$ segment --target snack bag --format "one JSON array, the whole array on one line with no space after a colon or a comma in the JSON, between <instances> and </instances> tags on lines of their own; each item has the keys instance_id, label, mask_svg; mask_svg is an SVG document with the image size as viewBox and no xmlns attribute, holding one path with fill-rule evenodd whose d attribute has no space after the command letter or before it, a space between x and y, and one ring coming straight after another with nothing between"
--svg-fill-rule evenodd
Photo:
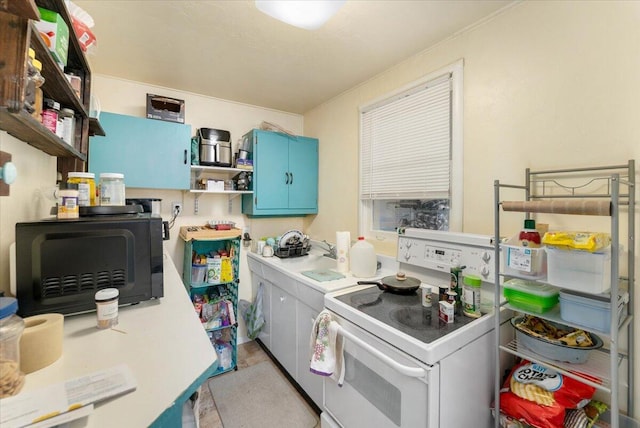
<instances>
[{"instance_id":1,"label":"snack bag","mask_svg":"<svg viewBox=\"0 0 640 428\"><path fill-rule=\"evenodd\" d=\"M538 428L553 428L562 427L565 417L565 410L583 407L589 402L595 392L594 388L541 365L527 361L523 361L514 367L504 384L500 394L500 410L504 414Z\"/></svg>"}]
</instances>

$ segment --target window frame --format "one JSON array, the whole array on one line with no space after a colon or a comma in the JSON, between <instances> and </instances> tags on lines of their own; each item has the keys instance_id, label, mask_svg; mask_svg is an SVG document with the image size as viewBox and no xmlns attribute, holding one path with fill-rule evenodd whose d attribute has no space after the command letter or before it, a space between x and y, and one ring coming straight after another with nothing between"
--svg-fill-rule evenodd
<instances>
[{"instance_id":1,"label":"window frame","mask_svg":"<svg viewBox=\"0 0 640 428\"><path fill-rule=\"evenodd\" d=\"M359 118L365 110L369 110L373 106L392 99L402 93L433 80L440 78L445 74L451 74L451 115L450 124L451 128L450 159L450 194L449 231L461 232L463 223L463 202L464 198L463 189L463 150L464 146L463 131L463 60L461 59L453 63L431 73L396 90L386 94L364 105L359 107ZM360 183L362 172L359 165L358 200L359 235L373 241L397 241L397 233L377 230L373 230L373 201L360 199ZM363 130L359 119L359 136L358 161L360 166L361 154L361 146Z\"/></svg>"}]
</instances>

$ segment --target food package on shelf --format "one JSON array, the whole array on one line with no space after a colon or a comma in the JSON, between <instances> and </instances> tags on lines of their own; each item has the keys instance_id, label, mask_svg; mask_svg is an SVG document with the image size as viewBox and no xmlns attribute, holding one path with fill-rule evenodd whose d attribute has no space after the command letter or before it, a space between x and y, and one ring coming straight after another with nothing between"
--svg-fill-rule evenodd
<instances>
[{"instance_id":1,"label":"food package on shelf","mask_svg":"<svg viewBox=\"0 0 640 428\"><path fill-rule=\"evenodd\" d=\"M581 250L591 252L597 252L609 246L611 239L609 233L587 232L557 231L545 233L541 242L545 245L568 250Z\"/></svg>"}]
</instances>

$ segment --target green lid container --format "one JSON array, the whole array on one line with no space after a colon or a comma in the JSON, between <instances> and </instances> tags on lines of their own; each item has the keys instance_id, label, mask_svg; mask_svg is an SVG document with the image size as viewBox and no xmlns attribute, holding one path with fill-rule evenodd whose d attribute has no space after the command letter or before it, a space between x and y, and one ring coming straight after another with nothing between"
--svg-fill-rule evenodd
<instances>
[{"instance_id":1,"label":"green lid container","mask_svg":"<svg viewBox=\"0 0 640 428\"><path fill-rule=\"evenodd\" d=\"M516 308L533 313L540 314L552 309L559 302L559 289L552 286L522 279L514 278L503 283L503 293L510 305Z\"/></svg>"},{"instance_id":2,"label":"green lid container","mask_svg":"<svg viewBox=\"0 0 640 428\"><path fill-rule=\"evenodd\" d=\"M479 277L475 275L467 275L466 277L465 275L463 281L465 285L476 288L480 288L482 283L482 279Z\"/></svg>"}]
</instances>

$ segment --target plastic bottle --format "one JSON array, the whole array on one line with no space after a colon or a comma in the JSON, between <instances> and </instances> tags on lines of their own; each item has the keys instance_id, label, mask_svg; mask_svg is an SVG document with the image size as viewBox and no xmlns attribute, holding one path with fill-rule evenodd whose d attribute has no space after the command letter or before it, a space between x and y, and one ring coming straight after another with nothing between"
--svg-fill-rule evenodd
<instances>
[{"instance_id":1,"label":"plastic bottle","mask_svg":"<svg viewBox=\"0 0 640 428\"><path fill-rule=\"evenodd\" d=\"M58 193L58 199L57 219L72 219L79 218L79 210L78 199L79 195L78 188L78 184L60 182L60 189Z\"/></svg>"},{"instance_id":2,"label":"plastic bottle","mask_svg":"<svg viewBox=\"0 0 640 428\"><path fill-rule=\"evenodd\" d=\"M44 109L42 112L42 122L44 126L52 132L57 135L60 131L58 129L59 114L60 104L53 100L45 98L43 102L44 104Z\"/></svg>"},{"instance_id":3,"label":"plastic bottle","mask_svg":"<svg viewBox=\"0 0 640 428\"><path fill-rule=\"evenodd\" d=\"M480 277L473 275L466 275L463 280L463 314L469 317L476 318L481 316L480 306L481 302L481 288L482 280Z\"/></svg>"},{"instance_id":4,"label":"plastic bottle","mask_svg":"<svg viewBox=\"0 0 640 428\"><path fill-rule=\"evenodd\" d=\"M95 174L86 172L69 172L67 182L70 183L74 183L78 185L79 196L78 203L79 206L96 206L96 197Z\"/></svg>"},{"instance_id":5,"label":"plastic bottle","mask_svg":"<svg viewBox=\"0 0 640 428\"><path fill-rule=\"evenodd\" d=\"M2 376L0 379L0 399L17 394L21 389L24 383L24 375L20 369L20 349L19 342L24 329L24 320L16 314L18 307L17 299L10 297L0 297L0 362L2 369Z\"/></svg>"},{"instance_id":6,"label":"plastic bottle","mask_svg":"<svg viewBox=\"0 0 640 428\"><path fill-rule=\"evenodd\" d=\"M377 260L374 246L366 241L364 237L360 236L355 244L351 247L350 254L350 266L351 272L354 277L362 277L366 278L375 276L377 268Z\"/></svg>"},{"instance_id":7,"label":"plastic bottle","mask_svg":"<svg viewBox=\"0 0 640 428\"><path fill-rule=\"evenodd\" d=\"M33 105L34 109L32 116L33 117L40 122L42 122L43 93L41 86L44 84L45 80L41 73L42 69L42 64L38 59L33 59L33 65L37 72L32 78L34 83L35 88L34 101Z\"/></svg>"},{"instance_id":8,"label":"plastic bottle","mask_svg":"<svg viewBox=\"0 0 640 428\"><path fill-rule=\"evenodd\" d=\"M539 233L536 229L535 220L531 219L524 219L524 229L519 233L519 237L520 245L524 247L538 248L541 244L541 237Z\"/></svg>"},{"instance_id":9,"label":"plastic bottle","mask_svg":"<svg viewBox=\"0 0 640 428\"><path fill-rule=\"evenodd\" d=\"M71 146L75 145L74 144L75 130L75 113L72 109L66 108L62 108L59 113L59 117L62 123L62 128L61 137L65 142Z\"/></svg>"},{"instance_id":10,"label":"plastic bottle","mask_svg":"<svg viewBox=\"0 0 640 428\"><path fill-rule=\"evenodd\" d=\"M104 329L112 327L118 324L118 316L119 290L116 288L106 288L96 292L95 296L97 323L97 328Z\"/></svg>"},{"instance_id":11,"label":"plastic bottle","mask_svg":"<svg viewBox=\"0 0 640 428\"><path fill-rule=\"evenodd\" d=\"M34 65L35 55L35 51L30 47L27 62L27 70L25 83L24 104L24 108L29 114L33 114L35 110L34 106L35 98L35 77L38 72Z\"/></svg>"},{"instance_id":12,"label":"plastic bottle","mask_svg":"<svg viewBox=\"0 0 640 428\"><path fill-rule=\"evenodd\" d=\"M100 206L125 206L125 192L124 175L120 173L100 173L100 189L99 193L100 197Z\"/></svg>"}]
</instances>

